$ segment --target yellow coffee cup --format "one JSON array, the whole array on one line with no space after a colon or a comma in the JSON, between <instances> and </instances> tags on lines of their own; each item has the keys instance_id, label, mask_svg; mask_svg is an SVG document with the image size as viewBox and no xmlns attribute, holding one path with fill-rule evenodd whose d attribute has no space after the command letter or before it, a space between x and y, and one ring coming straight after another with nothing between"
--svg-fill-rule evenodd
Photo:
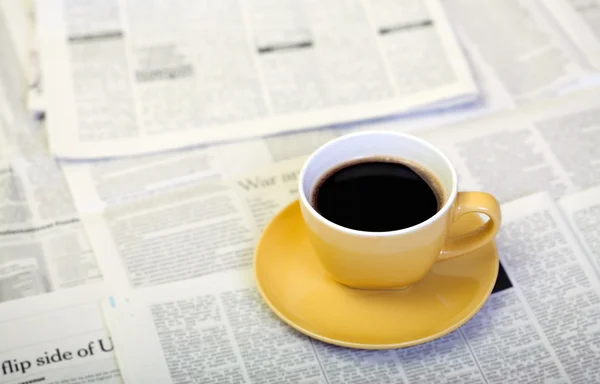
<instances>
[{"instance_id":1,"label":"yellow coffee cup","mask_svg":"<svg viewBox=\"0 0 600 384\"><path fill-rule=\"evenodd\" d=\"M492 195L484 192L458 192L457 174L449 159L438 149L426 141L410 135L386 131L369 131L344 136L328 142L317 150L307 159L300 173L299 184L300 205L302 214L308 230L310 241L322 264L334 280L349 287L367 289L392 289L405 288L423 278L430 270L435 262L466 254L492 241L498 230L501 222L501 214L498 202ZM392 159L425 172L435 183L440 201L438 212L424 221L407 228L382 232L372 232L348 228L328 220L311 205L316 188L335 169L370 158ZM481 213L490 217L481 227L470 233L456 237L448 237L449 229L454 221L468 213Z\"/></svg>"}]
</instances>

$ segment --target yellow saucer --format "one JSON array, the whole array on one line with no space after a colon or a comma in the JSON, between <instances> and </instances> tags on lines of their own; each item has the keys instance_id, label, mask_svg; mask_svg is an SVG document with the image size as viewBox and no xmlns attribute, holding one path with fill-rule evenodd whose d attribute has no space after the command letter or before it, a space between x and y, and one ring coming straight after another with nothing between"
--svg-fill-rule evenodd
<instances>
[{"instance_id":1,"label":"yellow saucer","mask_svg":"<svg viewBox=\"0 0 600 384\"><path fill-rule=\"evenodd\" d=\"M290 326L307 335L325 342L346 347L365 349L382 349L406 347L426 342L440 337L454 330L470 319L483 305L493 289L499 269L497 252L493 243L469 254L435 264L432 270L423 280L404 290L391 290L376 291L351 289L332 280L321 265L308 240L297 200L280 212L266 228L256 249L254 261L254 271L260 293L273 312ZM465 233L481 225L481 220L476 214L464 216L452 226L452 234Z\"/></svg>"}]
</instances>

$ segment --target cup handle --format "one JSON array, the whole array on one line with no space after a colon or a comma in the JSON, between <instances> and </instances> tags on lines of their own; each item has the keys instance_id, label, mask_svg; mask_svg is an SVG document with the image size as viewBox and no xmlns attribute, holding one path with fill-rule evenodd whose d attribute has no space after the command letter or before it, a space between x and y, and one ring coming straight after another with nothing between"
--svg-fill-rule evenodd
<instances>
[{"instance_id":1,"label":"cup handle","mask_svg":"<svg viewBox=\"0 0 600 384\"><path fill-rule=\"evenodd\" d=\"M492 240L497 233L501 223L501 211L498 201L490 194L483 192L458 192L457 199L454 210L453 222L465 214L474 212L486 214L490 218L484 225L468 233L457 236L450 237L446 241L437 261L448 259L468 253L484 245Z\"/></svg>"}]
</instances>

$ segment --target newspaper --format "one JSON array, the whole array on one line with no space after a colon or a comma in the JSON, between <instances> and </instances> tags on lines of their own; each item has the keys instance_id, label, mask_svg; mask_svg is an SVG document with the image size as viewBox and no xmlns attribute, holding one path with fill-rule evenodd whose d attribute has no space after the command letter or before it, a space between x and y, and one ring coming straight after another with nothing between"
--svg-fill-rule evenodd
<instances>
[{"instance_id":1,"label":"newspaper","mask_svg":"<svg viewBox=\"0 0 600 384\"><path fill-rule=\"evenodd\" d=\"M36 129L25 108L7 94L12 91L6 86L5 77L0 76L0 303L96 282L102 278L76 210L63 174L55 159L47 154L43 142L43 131Z\"/></svg>"},{"instance_id":2,"label":"newspaper","mask_svg":"<svg viewBox=\"0 0 600 384\"><path fill-rule=\"evenodd\" d=\"M370 0L307 2L255 0L173 5L131 0L122 2L100 0L81 2L65 0L46 0L35 3L51 152L61 157L84 158L126 155L307 128L471 101L479 95L470 70L438 0L406 0L398 3Z\"/></svg>"},{"instance_id":3,"label":"newspaper","mask_svg":"<svg viewBox=\"0 0 600 384\"><path fill-rule=\"evenodd\" d=\"M580 51L586 58L596 69L600 69L600 1L596 0L542 0L543 4L562 27Z\"/></svg>"},{"instance_id":4,"label":"newspaper","mask_svg":"<svg viewBox=\"0 0 600 384\"><path fill-rule=\"evenodd\" d=\"M231 181L221 180L184 185L141 196L136 199L107 207L103 212L82 214L82 221L99 264L107 283L114 288L122 288L153 286L207 275L217 272L250 266L256 240L264 227L277 211L297 196L298 173L305 158L294 158Z\"/></svg>"},{"instance_id":5,"label":"newspaper","mask_svg":"<svg viewBox=\"0 0 600 384\"><path fill-rule=\"evenodd\" d=\"M503 205L504 223L497 241L503 268L494 292L479 313L461 328L437 340L412 348L382 351L355 351L324 344L300 334L277 319L262 301L254 286L250 269L226 272L158 287L145 287L111 296L104 306L107 323L114 341L116 353L126 382L201 383L385 383L493 383L516 382L587 383L600 380L600 366L596 364L598 353L594 348L600 341L600 332L597 325L600 318L600 283L585 255L548 193L539 193Z\"/></svg>"},{"instance_id":6,"label":"newspaper","mask_svg":"<svg viewBox=\"0 0 600 384\"><path fill-rule=\"evenodd\" d=\"M31 384L35 383L54 384L86 384L91 383L114 384L122 383L114 352L113 342L105 326L99 301L107 295L106 287L101 283L73 289L1 304L0 311L0 382L4 384Z\"/></svg>"},{"instance_id":7,"label":"newspaper","mask_svg":"<svg viewBox=\"0 0 600 384\"><path fill-rule=\"evenodd\" d=\"M45 150L43 131L32 120L25 107L22 96L26 94L25 77L18 75L14 52L3 49L0 64L0 384L44 383L53 384L122 383L115 359L114 348L104 324L99 301L108 295L86 235L80 222L63 175L57 163ZM7 35L0 34L0 40Z\"/></svg>"},{"instance_id":8,"label":"newspaper","mask_svg":"<svg viewBox=\"0 0 600 384\"><path fill-rule=\"evenodd\" d=\"M350 351L315 342L294 332L273 317L255 294L249 272L253 247L261 230L276 212L296 196L297 173L306 156L324 142L350 131L380 127L373 125L315 130L136 158L64 166L90 239L86 239L72 207L44 216L43 201L67 201L51 157L5 155L4 147L31 154L39 149L37 135L18 135L26 131L18 112L8 119L0 113L0 158L2 162L0 210L31 213L24 225L0 220L1 231L28 230L30 235L10 233L0 236L0 246L41 244L43 258L33 251L25 258L4 262L4 249L0 249L1 280L10 281L0 289L11 294L0 306L0 369L4 369L0 382L14 384L43 379L52 383L120 382L112 353L108 341L96 303L109 292L115 293L115 309L106 308L111 329L126 382L154 382L157 377L169 382L185 382L188 376L201 377L200 382L261 381L267 376L278 382L316 381L341 382L478 382L533 381L586 383L597 381L598 299L586 289L597 291L597 283L591 279L597 256L590 263L581 257L597 248L594 222L598 222L592 186L598 184L598 153L592 145L598 142L598 91L591 91L469 123L418 134L442 147L459 169L462 189L484 189L497 194L503 202L549 188L550 198L560 199L561 215L544 194L504 206L507 233L499 236L504 274L484 309L465 326L437 341L407 350L379 352ZM219 305L218 320L175 334L168 328L170 302L190 308L184 300L199 303L212 296ZM585 71L568 61L569 74L515 93L518 104L575 84ZM468 52L480 62L490 84L505 91L508 77L495 76L507 67L494 56L482 56L470 45ZM122 322L117 317L127 315L121 303L131 296L136 315L143 318L134 329L130 319ZM210 353L194 353L202 344L182 342L181 349L165 347L180 335L189 340L203 340ZM71 365L65 357L84 348L97 353L88 366L75 357ZM385 125L388 129L411 130L417 125L410 119ZM551 221L542 224L532 210L546 207ZM111 292L101 288L99 267L105 273ZM98 252L98 267L86 262L91 250ZM196 361L210 358L210 376ZM173 358L183 362L182 370L168 370ZM531 217L532 224L510 227L515 221ZM148 361L147 372L158 376L140 376L140 366ZM506 90L498 99L510 104L513 97ZM533 279L525 273L540 271L546 280ZM547 230L542 237L531 231L537 225ZM563 248L556 233L565 235L567 245ZM572 224L574 235L565 228L565 218ZM528 254L520 256L521 244L527 244ZM54 192L38 198L37 189ZM39 357L53 365L37 365ZM563 285L570 294L559 297ZM471 41L481 33L473 28ZM523 54L519 65L530 63ZM281 367L290 367L289 372L278 373ZM264 372L256 364L268 364ZM118 335L124 328L133 332ZM21 280L12 279L17 270ZM57 347L64 360L58 361ZM490 152L496 161L487 160Z\"/></svg>"},{"instance_id":9,"label":"newspaper","mask_svg":"<svg viewBox=\"0 0 600 384\"><path fill-rule=\"evenodd\" d=\"M574 192L600 184L600 155L597 150L597 144L600 140L600 115L599 90L592 90L573 97L565 97L498 117L469 122L458 126L427 132L421 136L445 152L458 170L462 188L491 191L502 203L531 193L547 190L555 199Z\"/></svg>"},{"instance_id":10,"label":"newspaper","mask_svg":"<svg viewBox=\"0 0 600 384\"><path fill-rule=\"evenodd\" d=\"M62 173L52 158L43 156L28 157L16 157L0 162L0 302L36 295L94 282L101 281L101 275L87 238L76 211Z\"/></svg>"},{"instance_id":11,"label":"newspaper","mask_svg":"<svg viewBox=\"0 0 600 384\"><path fill-rule=\"evenodd\" d=\"M557 23L553 16L540 2L555 5L564 1L544 0L531 1L527 0L504 1L500 0L481 1L475 0L443 0L444 7L466 50L471 58L477 57L497 81L502 89L512 97L517 104L524 104L544 97L553 96L581 88L598 84L599 76L598 68L590 68L588 61L577 48L577 42L569 38L565 24Z\"/></svg>"},{"instance_id":12,"label":"newspaper","mask_svg":"<svg viewBox=\"0 0 600 384\"><path fill-rule=\"evenodd\" d=\"M572 40L564 38L565 32L539 4L527 1L511 2L494 1L493 6L481 7L481 3L471 0L445 0L443 4L453 28L457 31L462 47L468 57L470 67L474 74L481 96L477 101L470 104L465 108L437 105L435 114L402 115L400 121L376 121L385 126L400 124L407 126L422 126L429 127L451 123L484 115L542 98L561 94L600 83L600 73L587 68L585 58L580 57ZM510 23L506 23L498 16L503 14L510 19ZM395 6L408 7L409 3L398 2ZM528 44L515 44L514 41L526 41ZM305 127L314 125L304 123ZM478 12L472 12L476 7Z\"/></svg>"},{"instance_id":13,"label":"newspaper","mask_svg":"<svg viewBox=\"0 0 600 384\"><path fill-rule=\"evenodd\" d=\"M524 1L512 2L494 1L485 7L473 0L444 0L442 3L448 12L451 25L457 30L459 39L477 83L481 97L467 108L455 108L437 110L435 116L426 115L408 123L426 124L431 120L433 124L441 125L442 120L447 123L487 114L543 97L555 95L600 83L598 67L593 72L588 68L592 49L590 44L581 45L570 30L572 25L581 25L581 21L574 23L557 23L554 16L564 16L569 14L569 10L564 11L564 0L544 2L542 7L536 2ZM39 72L34 65L31 77L33 86L30 95L30 108L38 112L43 109L42 82L37 80ZM594 26L593 20L596 15L592 0L582 2L578 9L585 10L590 27ZM33 61L37 60L36 42L34 38L31 56ZM395 7L409 8L410 2L396 1ZM554 14L545 8L559 8ZM526 41L528 44L515 44L515 41ZM510 19L510 23L504 22L504 18ZM470 11L478 6L477 12Z\"/></svg>"},{"instance_id":14,"label":"newspaper","mask_svg":"<svg viewBox=\"0 0 600 384\"><path fill-rule=\"evenodd\" d=\"M165 191L218 180L231 180L240 175L244 175L272 164L305 157L319 146L349 131L345 130L317 130L290 134L224 145L199 148L183 151L107 161L91 162L62 163L62 167L79 212L94 213L100 212L110 206L126 204L148 195L159 195Z\"/></svg>"}]
</instances>

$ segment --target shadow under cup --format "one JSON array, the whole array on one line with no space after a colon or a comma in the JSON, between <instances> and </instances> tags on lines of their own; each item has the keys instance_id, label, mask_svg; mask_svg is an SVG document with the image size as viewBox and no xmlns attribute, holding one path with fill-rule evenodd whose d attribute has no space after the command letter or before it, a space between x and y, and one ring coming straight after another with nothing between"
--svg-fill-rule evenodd
<instances>
[{"instance_id":1,"label":"shadow under cup","mask_svg":"<svg viewBox=\"0 0 600 384\"><path fill-rule=\"evenodd\" d=\"M366 132L340 137L322 146L308 158L300 174L300 205L311 243L321 262L333 279L345 285L356 288L378 289L403 288L421 279L431 268L440 254L452 219L452 206L457 196L457 175L450 162L443 153L430 144L414 136L390 132ZM386 232L372 232L356 230L341 226L326 219L311 204L311 197L319 183L333 170L347 163L370 158L384 158L423 170L436 180L436 195L441 200L437 213L428 219L412 227Z\"/></svg>"}]
</instances>

